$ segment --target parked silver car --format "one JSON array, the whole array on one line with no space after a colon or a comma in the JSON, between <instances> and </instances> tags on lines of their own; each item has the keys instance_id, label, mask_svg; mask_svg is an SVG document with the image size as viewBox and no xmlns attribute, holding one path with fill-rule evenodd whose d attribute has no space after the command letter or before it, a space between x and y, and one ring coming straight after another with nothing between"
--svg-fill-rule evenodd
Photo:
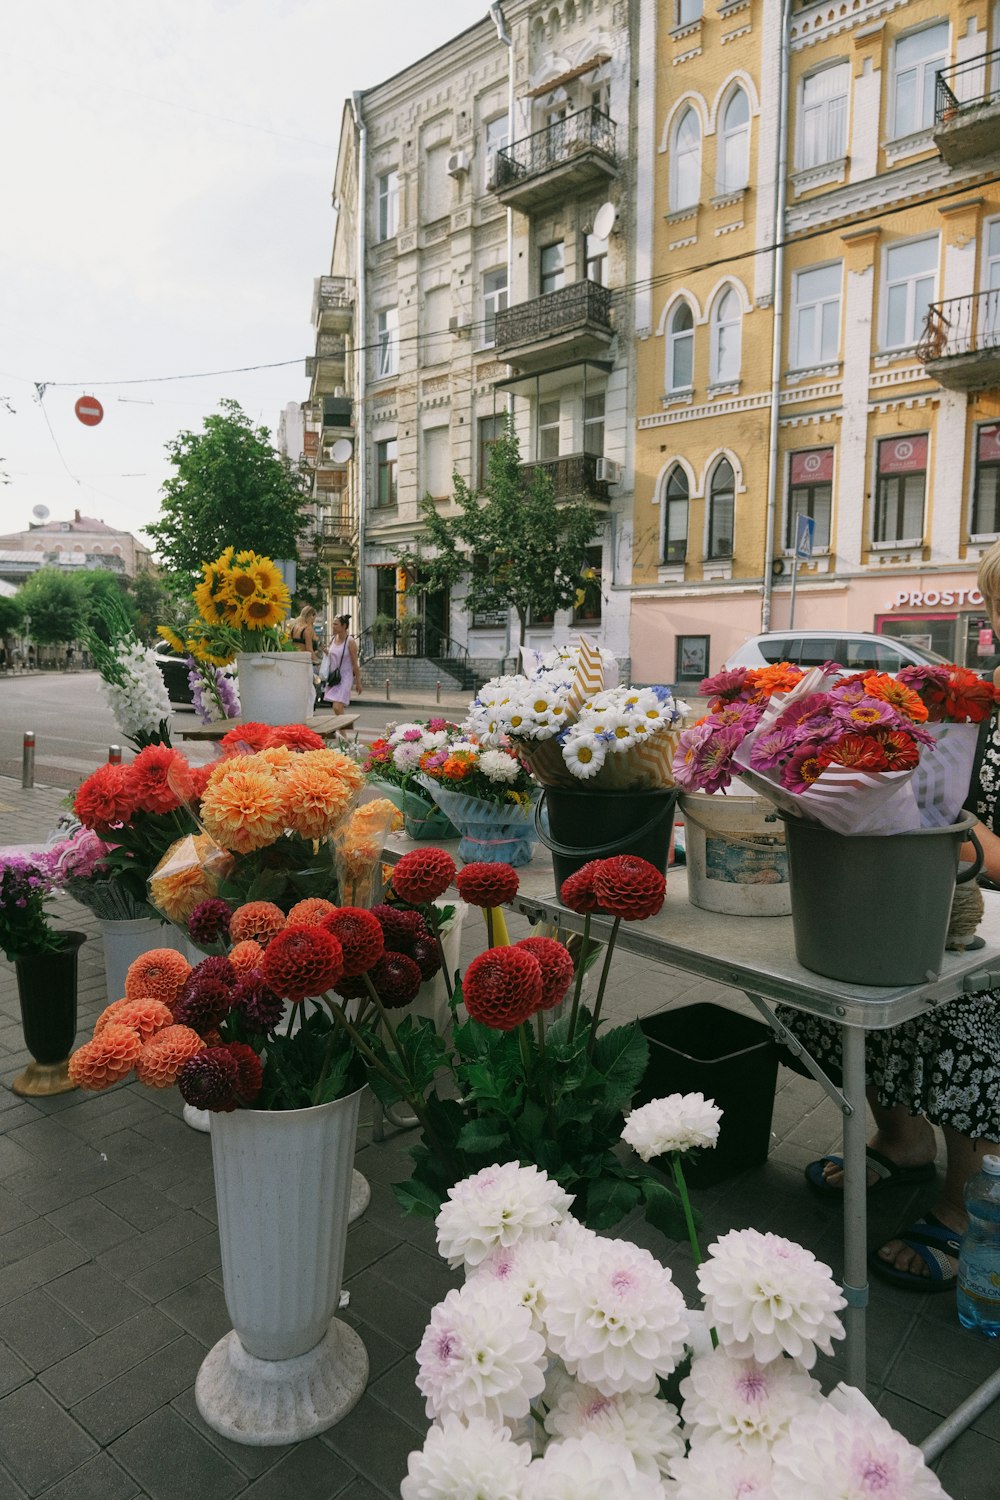
<instances>
[{"instance_id":1,"label":"parked silver car","mask_svg":"<svg viewBox=\"0 0 1000 1500\"><path fill-rule=\"evenodd\" d=\"M948 660L936 652L899 637L870 633L827 630L789 630L754 635L726 660L725 667L758 667L784 661L806 668L819 666L828 661L836 662L849 671L874 670L894 674L906 665L940 665Z\"/></svg>"}]
</instances>

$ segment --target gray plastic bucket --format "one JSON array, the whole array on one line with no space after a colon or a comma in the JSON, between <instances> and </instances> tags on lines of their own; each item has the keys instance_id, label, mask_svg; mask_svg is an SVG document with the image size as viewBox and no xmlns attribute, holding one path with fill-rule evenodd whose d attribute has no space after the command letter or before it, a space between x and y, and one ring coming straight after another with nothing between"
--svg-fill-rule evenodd
<instances>
[{"instance_id":1,"label":"gray plastic bucket","mask_svg":"<svg viewBox=\"0 0 1000 1500\"><path fill-rule=\"evenodd\" d=\"M878 836L845 836L803 819L782 813L786 831L796 957L805 968L828 977L854 983L878 986L918 984L938 976L942 965L955 886L977 875L983 857L977 843L977 859L959 874L959 854L962 843L969 840L976 820L969 814L953 825Z\"/></svg>"}]
</instances>

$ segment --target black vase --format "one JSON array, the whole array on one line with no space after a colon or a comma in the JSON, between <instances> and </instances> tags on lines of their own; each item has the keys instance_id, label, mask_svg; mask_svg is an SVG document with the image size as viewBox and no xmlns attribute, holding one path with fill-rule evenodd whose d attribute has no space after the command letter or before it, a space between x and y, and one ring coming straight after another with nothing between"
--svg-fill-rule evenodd
<instances>
[{"instance_id":1,"label":"black vase","mask_svg":"<svg viewBox=\"0 0 1000 1500\"><path fill-rule=\"evenodd\" d=\"M11 1084L12 1091L23 1096L42 1096L66 1092L74 1087L68 1077L68 1060L75 1040L77 1025L77 967L79 950L86 939L86 933L64 931L56 934L59 945L56 949L14 957L23 1030L26 1045L34 1060Z\"/></svg>"}]
</instances>

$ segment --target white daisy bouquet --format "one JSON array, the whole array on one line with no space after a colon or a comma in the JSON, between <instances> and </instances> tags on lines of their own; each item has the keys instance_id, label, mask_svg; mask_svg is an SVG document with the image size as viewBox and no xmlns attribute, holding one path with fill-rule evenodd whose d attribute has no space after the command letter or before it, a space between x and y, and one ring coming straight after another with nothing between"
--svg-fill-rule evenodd
<instances>
[{"instance_id":1,"label":"white daisy bouquet","mask_svg":"<svg viewBox=\"0 0 1000 1500\"><path fill-rule=\"evenodd\" d=\"M802 1247L778 1236L733 1230L711 1246L697 1273L705 1310L690 1309L663 1262L629 1241L602 1237L571 1218L567 1196L536 1167L492 1166L453 1187L437 1219L439 1251L454 1266L464 1266L465 1282L436 1306L417 1354L417 1382L432 1424L423 1448L410 1454L401 1500L609 1500L729 1500L735 1496L794 1500L947 1500L922 1456L857 1392L840 1385L828 1399L809 1370L844 1332L837 1313L845 1304L829 1270ZM649 1150L712 1132L704 1107L679 1098L636 1126L635 1134Z\"/></svg>"}]
</instances>

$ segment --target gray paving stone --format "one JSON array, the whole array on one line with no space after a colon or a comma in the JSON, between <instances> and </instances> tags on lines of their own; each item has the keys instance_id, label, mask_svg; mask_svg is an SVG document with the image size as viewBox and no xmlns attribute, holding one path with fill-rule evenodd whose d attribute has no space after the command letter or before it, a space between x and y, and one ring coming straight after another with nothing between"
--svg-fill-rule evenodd
<instances>
[{"instance_id":1,"label":"gray paving stone","mask_svg":"<svg viewBox=\"0 0 1000 1500\"><path fill-rule=\"evenodd\" d=\"M7 1181L6 1186L39 1212L45 1214L52 1212L66 1204L89 1196L127 1174L123 1169L100 1159L98 1154L96 1165L80 1169L48 1171L40 1170L37 1161L30 1172L20 1172Z\"/></svg>"},{"instance_id":2,"label":"gray paving stone","mask_svg":"<svg viewBox=\"0 0 1000 1500\"><path fill-rule=\"evenodd\" d=\"M0 1270L0 1306L36 1287L42 1286L85 1262L88 1258L85 1251L70 1240L60 1239Z\"/></svg>"},{"instance_id":3,"label":"gray paving stone","mask_svg":"<svg viewBox=\"0 0 1000 1500\"><path fill-rule=\"evenodd\" d=\"M373 1265L397 1246L398 1240L385 1229L364 1219L351 1226L347 1239L344 1269L345 1281L368 1266Z\"/></svg>"},{"instance_id":4,"label":"gray paving stone","mask_svg":"<svg viewBox=\"0 0 1000 1500\"><path fill-rule=\"evenodd\" d=\"M428 1321L431 1303L405 1292L369 1269L362 1272L347 1284L351 1295L351 1304L356 1315L389 1337L409 1347L416 1347L422 1337Z\"/></svg>"},{"instance_id":5,"label":"gray paving stone","mask_svg":"<svg viewBox=\"0 0 1000 1500\"><path fill-rule=\"evenodd\" d=\"M183 1333L178 1339L160 1349L152 1356L74 1406L71 1413L104 1447L168 1403L194 1380L205 1352L202 1346Z\"/></svg>"},{"instance_id":6,"label":"gray paving stone","mask_svg":"<svg viewBox=\"0 0 1000 1500\"><path fill-rule=\"evenodd\" d=\"M351 1306L337 1314L341 1319L350 1324L361 1337L367 1351L369 1360L369 1384L373 1384L378 1377L397 1363L406 1353L403 1347L357 1316Z\"/></svg>"},{"instance_id":7,"label":"gray paving stone","mask_svg":"<svg viewBox=\"0 0 1000 1500\"><path fill-rule=\"evenodd\" d=\"M48 1215L48 1222L54 1226L65 1236L74 1240L92 1255L96 1255L134 1236L138 1232L135 1227L92 1198L88 1198L70 1203Z\"/></svg>"},{"instance_id":8,"label":"gray paving stone","mask_svg":"<svg viewBox=\"0 0 1000 1500\"><path fill-rule=\"evenodd\" d=\"M35 1158L24 1148L0 1135L0 1180L31 1170L37 1164Z\"/></svg>"},{"instance_id":9,"label":"gray paving stone","mask_svg":"<svg viewBox=\"0 0 1000 1500\"><path fill-rule=\"evenodd\" d=\"M176 1206L149 1187L139 1178L125 1177L95 1194L97 1200L141 1232L151 1230L171 1217L176 1211Z\"/></svg>"},{"instance_id":10,"label":"gray paving stone","mask_svg":"<svg viewBox=\"0 0 1000 1500\"><path fill-rule=\"evenodd\" d=\"M951 1500L996 1500L998 1467L1000 1463L1000 1448L973 1429L965 1433L943 1454L935 1467L944 1489Z\"/></svg>"},{"instance_id":11,"label":"gray paving stone","mask_svg":"<svg viewBox=\"0 0 1000 1500\"><path fill-rule=\"evenodd\" d=\"M125 1279L134 1289L152 1301L171 1293L206 1273L219 1267L220 1253L218 1235L198 1216L202 1226L208 1233L161 1260Z\"/></svg>"},{"instance_id":12,"label":"gray paving stone","mask_svg":"<svg viewBox=\"0 0 1000 1500\"><path fill-rule=\"evenodd\" d=\"M0 1340L0 1396L6 1395L32 1378L32 1372L13 1352L4 1341Z\"/></svg>"},{"instance_id":13,"label":"gray paving stone","mask_svg":"<svg viewBox=\"0 0 1000 1500\"><path fill-rule=\"evenodd\" d=\"M174 1411L168 1408L153 1414L113 1444L111 1453L138 1481L149 1500L227 1500L244 1488L245 1476Z\"/></svg>"},{"instance_id":14,"label":"gray paving stone","mask_svg":"<svg viewBox=\"0 0 1000 1500\"><path fill-rule=\"evenodd\" d=\"M179 1337L177 1324L153 1307L146 1307L109 1332L95 1339L77 1352L45 1370L39 1379L64 1407L71 1407Z\"/></svg>"},{"instance_id":15,"label":"gray paving stone","mask_svg":"<svg viewBox=\"0 0 1000 1500\"><path fill-rule=\"evenodd\" d=\"M46 1289L51 1295L97 1334L104 1333L146 1306L146 1300L94 1263L90 1262L50 1283Z\"/></svg>"},{"instance_id":16,"label":"gray paving stone","mask_svg":"<svg viewBox=\"0 0 1000 1500\"><path fill-rule=\"evenodd\" d=\"M437 1253L432 1256L398 1244L379 1260L375 1269L378 1275L404 1292L418 1289L420 1294L430 1298L432 1305L443 1299L451 1289L462 1285L464 1278L461 1272L452 1271Z\"/></svg>"},{"instance_id":17,"label":"gray paving stone","mask_svg":"<svg viewBox=\"0 0 1000 1500\"><path fill-rule=\"evenodd\" d=\"M337 1455L316 1438L298 1445L243 1492L246 1500L286 1500L293 1495L296 1500L324 1500L341 1492L354 1477L353 1470Z\"/></svg>"},{"instance_id":18,"label":"gray paving stone","mask_svg":"<svg viewBox=\"0 0 1000 1500\"><path fill-rule=\"evenodd\" d=\"M8 1138L43 1163L57 1165L63 1168L87 1167L95 1165L99 1159L93 1149L56 1119L37 1116L32 1122L7 1131Z\"/></svg>"},{"instance_id":19,"label":"gray paving stone","mask_svg":"<svg viewBox=\"0 0 1000 1500\"><path fill-rule=\"evenodd\" d=\"M381 1494L397 1497L401 1479L405 1475L408 1453L424 1443L424 1431L417 1431L383 1406L370 1392L366 1392L356 1407L334 1427L320 1435L320 1441L330 1448Z\"/></svg>"},{"instance_id":20,"label":"gray paving stone","mask_svg":"<svg viewBox=\"0 0 1000 1500\"><path fill-rule=\"evenodd\" d=\"M196 1240L204 1238L206 1231L205 1219L191 1211L174 1209L169 1219L163 1221L153 1230L142 1234L102 1254L99 1258L100 1265L114 1276L130 1277Z\"/></svg>"},{"instance_id":21,"label":"gray paving stone","mask_svg":"<svg viewBox=\"0 0 1000 1500\"><path fill-rule=\"evenodd\" d=\"M44 1218L35 1217L7 1233L0 1235L0 1266L10 1265L63 1239L61 1232Z\"/></svg>"},{"instance_id":22,"label":"gray paving stone","mask_svg":"<svg viewBox=\"0 0 1000 1500\"><path fill-rule=\"evenodd\" d=\"M338 1496L338 1500L384 1500L385 1492L377 1489L364 1478L357 1478L345 1489Z\"/></svg>"},{"instance_id":23,"label":"gray paving stone","mask_svg":"<svg viewBox=\"0 0 1000 1500\"><path fill-rule=\"evenodd\" d=\"M17 1482L32 1495L39 1494L71 1473L97 1452L97 1446L84 1430L35 1381L18 1389L0 1401L0 1458Z\"/></svg>"},{"instance_id":24,"label":"gray paving stone","mask_svg":"<svg viewBox=\"0 0 1000 1500\"><path fill-rule=\"evenodd\" d=\"M78 1322L68 1311L47 1295L44 1290L34 1290L0 1308L0 1338L37 1373L88 1343L92 1337L91 1331Z\"/></svg>"},{"instance_id":25,"label":"gray paving stone","mask_svg":"<svg viewBox=\"0 0 1000 1500\"><path fill-rule=\"evenodd\" d=\"M192 1281L157 1302L157 1307L207 1348L211 1347L232 1328L221 1287L203 1277Z\"/></svg>"},{"instance_id":26,"label":"gray paving stone","mask_svg":"<svg viewBox=\"0 0 1000 1500\"><path fill-rule=\"evenodd\" d=\"M385 1406L419 1432L429 1421L425 1409L424 1399L416 1386L417 1364L414 1355L408 1354L389 1370L370 1384L371 1393Z\"/></svg>"},{"instance_id":27,"label":"gray paving stone","mask_svg":"<svg viewBox=\"0 0 1000 1500\"><path fill-rule=\"evenodd\" d=\"M106 1452L99 1454L54 1486L43 1493L41 1500L132 1500L141 1493L137 1484Z\"/></svg>"},{"instance_id":28,"label":"gray paving stone","mask_svg":"<svg viewBox=\"0 0 1000 1500\"><path fill-rule=\"evenodd\" d=\"M0 1500L24 1500L25 1492L11 1477L4 1468L0 1465Z\"/></svg>"},{"instance_id":29,"label":"gray paving stone","mask_svg":"<svg viewBox=\"0 0 1000 1500\"><path fill-rule=\"evenodd\" d=\"M0 1188L0 1223L3 1227L4 1232L8 1232L37 1217L37 1213L17 1196L3 1188Z\"/></svg>"},{"instance_id":30,"label":"gray paving stone","mask_svg":"<svg viewBox=\"0 0 1000 1500\"><path fill-rule=\"evenodd\" d=\"M206 1199L214 1199L214 1176L210 1156L205 1161L189 1168L181 1180L168 1186L165 1190L166 1197L179 1207L196 1207Z\"/></svg>"},{"instance_id":31,"label":"gray paving stone","mask_svg":"<svg viewBox=\"0 0 1000 1500\"><path fill-rule=\"evenodd\" d=\"M204 1439L244 1475L249 1481L266 1472L283 1457L294 1451L294 1445L258 1446L233 1442L208 1427L197 1408L193 1385L183 1392L170 1403L171 1409L177 1413Z\"/></svg>"}]
</instances>

